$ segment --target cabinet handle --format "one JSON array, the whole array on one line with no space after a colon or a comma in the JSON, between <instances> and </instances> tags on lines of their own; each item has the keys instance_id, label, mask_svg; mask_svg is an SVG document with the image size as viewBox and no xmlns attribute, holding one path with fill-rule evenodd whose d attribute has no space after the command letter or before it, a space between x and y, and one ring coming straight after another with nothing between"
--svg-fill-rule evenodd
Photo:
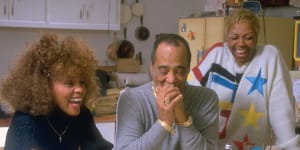
<instances>
[{"instance_id":1,"label":"cabinet handle","mask_svg":"<svg viewBox=\"0 0 300 150\"><path fill-rule=\"evenodd\" d=\"M7 11L7 0L5 0L4 7L4 14L6 17Z\"/></svg>"},{"instance_id":2,"label":"cabinet handle","mask_svg":"<svg viewBox=\"0 0 300 150\"><path fill-rule=\"evenodd\" d=\"M12 1L11 10L11 15L14 16L14 6L15 0Z\"/></svg>"},{"instance_id":3,"label":"cabinet handle","mask_svg":"<svg viewBox=\"0 0 300 150\"><path fill-rule=\"evenodd\" d=\"M83 4L82 9L82 16L83 17L79 18L84 20L85 18L84 19L86 11L86 7L85 4Z\"/></svg>"},{"instance_id":4,"label":"cabinet handle","mask_svg":"<svg viewBox=\"0 0 300 150\"><path fill-rule=\"evenodd\" d=\"M7 9L5 8L7 8L5 4L4 7L4 15L6 16Z\"/></svg>"},{"instance_id":5,"label":"cabinet handle","mask_svg":"<svg viewBox=\"0 0 300 150\"><path fill-rule=\"evenodd\" d=\"M87 21L90 15L89 11L87 9L86 17Z\"/></svg>"},{"instance_id":6,"label":"cabinet handle","mask_svg":"<svg viewBox=\"0 0 300 150\"><path fill-rule=\"evenodd\" d=\"M82 19L83 13L83 11L81 7L80 14L80 19Z\"/></svg>"}]
</instances>

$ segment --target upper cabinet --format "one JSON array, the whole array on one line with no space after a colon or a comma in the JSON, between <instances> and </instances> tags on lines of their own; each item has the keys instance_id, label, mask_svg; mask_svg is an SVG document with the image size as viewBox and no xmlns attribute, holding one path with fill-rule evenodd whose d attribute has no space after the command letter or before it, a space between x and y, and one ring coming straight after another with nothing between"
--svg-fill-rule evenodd
<instances>
[{"instance_id":1,"label":"upper cabinet","mask_svg":"<svg viewBox=\"0 0 300 150\"><path fill-rule=\"evenodd\" d=\"M120 0L0 0L0 26L13 27L28 27L41 28L64 29L73 29L96 30L120 30Z\"/></svg>"},{"instance_id":2,"label":"upper cabinet","mask_svg":"<svg viewBox=\"0 0 300 150\"><path fill-rule=\"evenodd\" d=\"M19 26L28 27L37 27L41 25L43 26L46 22L46 0L0 0L0 26L4 26L21 27Z\"/></svg>"},{"instance_id":3,"label":"upper cabinet","mask_svg":"<svg viewBox=\"0 0 300 150\"><path fill-rule=\"evenodd\" d=\"M120 27L119 19L119 10L120 4L119 0L49 0L48 5L49 3L49 24L54 27L61 27L68 26L68 28L92 29L101 29L118 30Z\"/></svg>"}]
</instances>

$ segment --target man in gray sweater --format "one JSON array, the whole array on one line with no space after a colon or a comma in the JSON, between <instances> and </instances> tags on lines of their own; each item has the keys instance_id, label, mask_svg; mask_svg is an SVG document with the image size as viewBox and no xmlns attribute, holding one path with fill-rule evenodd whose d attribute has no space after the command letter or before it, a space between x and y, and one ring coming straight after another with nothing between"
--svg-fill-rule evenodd
<instances>
[{"instance_id":1,"label":"man in gray sweater","mask_svg":"<svg viewBox=\"0 0 300 150\"><path fill-rule=\"evenodd\" d=\"M186 85L186 80L190 69L191 53L187 43L181 36L174 34L164 34L155 41L151 57L152 64L150 66L150 71L153 81L135 88L128 89L120 95L118 102L117 111L116 149L139 150L207 150L216 149L218 141L217 132L218 134L218 98L215 92L205 87L198 87Z\"/></svg>"}]
</instances>

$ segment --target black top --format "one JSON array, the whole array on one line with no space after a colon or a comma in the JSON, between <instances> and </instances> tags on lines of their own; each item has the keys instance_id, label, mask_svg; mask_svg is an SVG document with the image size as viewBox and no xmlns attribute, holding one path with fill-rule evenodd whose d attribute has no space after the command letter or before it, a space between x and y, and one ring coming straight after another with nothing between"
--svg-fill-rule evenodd
<instances>
[{"instance_id":1,"label":"black top","mask_svg":"<svg viewBox=\"0 0 300 150\"><path fill-rule=\"evenodd\" d=\"M5 150L30 150L33 148L36 150L78 150L80 147L80 150L111 150L113 147L113 145L104 139L94 123L93 117L89 110L85 107L81 109L80 115L73 117L68 116L60 110L55 110L51 115L47 116L32 116L28 114L22 112L16 111L11 121L7 134L5 145ZM66 130L65 134L61 136L61 143L59 140L59 136L55 133L54 128L58 134L62 133ZM51 123L54 129L50 125Z\"/></svg>"}]
</instances>

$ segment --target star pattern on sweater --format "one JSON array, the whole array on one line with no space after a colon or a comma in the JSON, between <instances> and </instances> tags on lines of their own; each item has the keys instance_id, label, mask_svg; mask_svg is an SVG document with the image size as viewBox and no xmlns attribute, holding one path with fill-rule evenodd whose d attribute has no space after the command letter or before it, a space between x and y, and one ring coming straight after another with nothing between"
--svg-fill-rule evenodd
<instances>
[{"instance_id":1,"label":"star pattern on sweater","mask_svg":"<svg viewBox=\"0 0 300 150\"><path fill-rule=\"evenodd\" d=\"M258 126L258 120L264 116L264 113L258 112L255 111L255 106L253 102L252 102L249 108L249 110L240 110L239 112L245 119L243 123L243 126L246 127L250 125L251 125L255 128L259 127Z\"/></svg>"},{"instance_id":2,"label":"star pattern on sweater","mask_svg":"<svg viewBox=\"0 0 300 150\"><path fill-rule=\"evenodd\" d=\"M246 77L246 79L248 79L252 84L252 85L248 93L249 96L254 90L256 90L263 96L264 96L263 87L263 86L267 81L267 79L262 77L261 72L261 68L258 73L255 77Z\"/></svg>"},{"instance_id":3,"label":"star pattern on sweater","mask_svg":"<svg viewBox=\"0 0 300 150\"><path fill-rule=\"evenodd\" d=\"M244 136L242 141L236 141L236 140L232 142L236 145L236 146L238 149L239 150L243 150L244 149L244 145L252 145L253 147L253 144L249 142L248 136L246 133L245 136Z\"/></svg>"}]
</instances>

